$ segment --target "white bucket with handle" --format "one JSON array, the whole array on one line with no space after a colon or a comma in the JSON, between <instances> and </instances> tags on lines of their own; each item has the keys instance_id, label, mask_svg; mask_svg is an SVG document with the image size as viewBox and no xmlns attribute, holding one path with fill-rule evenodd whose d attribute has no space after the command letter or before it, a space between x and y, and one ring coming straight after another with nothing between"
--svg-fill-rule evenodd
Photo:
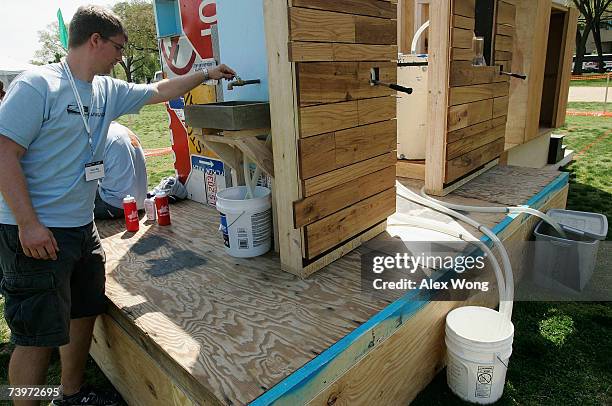
<instances>
[{"instance_id":1,"label":"white bucket with handle","mask_svg":"<svg viewBox=\"0 0 612 406\"><path fill-rule=\"evenodd\" d=\"M256 185L253 191L254 197L247 199L247 186L239 186L225 189L217 193L216 207L220 214L220 229L222 233L226 252L233 257L253 257L261 255L269 251L271 247L272 226L271 199L270 189Z\"/></svg>"},{"instance_id":2,"label":"white bucket with handle","mask_svg":"<svg viewBox=\"0 0 612 406\"><path fill-rule=\"evenodd\" d=\"M445 339L447 350L447 381L450 389L462 399L473 403L488 404L496 402L503 394L508 363L512 350L514 327L511 321L504 315L496 311L485 307L473 306L465 306L453 310L446 316L446 335Z\"/></svg>"}]
</instances>

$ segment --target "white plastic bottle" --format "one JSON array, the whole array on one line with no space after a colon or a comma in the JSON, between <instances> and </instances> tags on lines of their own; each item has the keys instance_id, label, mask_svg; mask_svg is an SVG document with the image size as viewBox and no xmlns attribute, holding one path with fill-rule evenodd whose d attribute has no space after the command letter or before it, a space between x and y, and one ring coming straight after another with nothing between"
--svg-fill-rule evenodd
<instances>
[{"instance_id":1,"label":"white plastic bottle","mask_svg":"<svg viewBox=\"0 0 612 406\"><path fill-rule=\"evenodd\" d=\"M148 222L149 221L155 221L156 219L156 209L155 205L154 196L150 194L147 194L147 196L144 201L144 206Z\"/></svg>"}]
</instances>

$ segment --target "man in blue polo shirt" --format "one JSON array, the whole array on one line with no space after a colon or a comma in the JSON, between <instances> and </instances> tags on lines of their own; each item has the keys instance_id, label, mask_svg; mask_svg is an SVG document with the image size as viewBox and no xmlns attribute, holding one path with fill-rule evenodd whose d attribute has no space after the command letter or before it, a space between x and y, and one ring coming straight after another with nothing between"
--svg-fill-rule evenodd
<instances>
[{"instance_id":1,"label":"man in blue polo shirt","mask_svg":"<svg viewBox=\"0 0 612 406\"><path fill-rule=\"evenodd\" d=\"M15 346L9 366L10 385L40 385L44 383L52 348L60 347L64 399L53 403L66 405L81 404L108 405L116 404L116 398L104 396L83 386L83 373L90 345L95 317L105 311L104 277L104 255L93 219L93 209L97 185L104 172L103 153L107 132L112 121L123 114L136 112L145 104L159 103L182 95L207 79L230 79L236 74L225 65L149 85L134 85L106 76L121 59L127 35L118 17L106 9L94 5L78 8L70 24L69 49L65 61L36 68L21 75L11 84L0 106L0 265L2 272L2 292L5 298L5 317L11 330L11 339ZM38 402L15 401L15 405Z\"/></svg>"}]
</instances>

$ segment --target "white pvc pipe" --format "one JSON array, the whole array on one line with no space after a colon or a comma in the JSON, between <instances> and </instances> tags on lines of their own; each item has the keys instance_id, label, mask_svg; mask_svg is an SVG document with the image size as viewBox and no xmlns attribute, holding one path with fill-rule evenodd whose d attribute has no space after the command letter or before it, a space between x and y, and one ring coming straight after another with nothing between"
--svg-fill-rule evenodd
<instances>
[{"instance_id":1,"label":"white pvc pipe","mask_svg":"<svg viewBox=\"0 0 612 406\"><path fill-rule=\"evenodd\" d=\"M421 196L445 207L455 210L467 212L501 213L526 213L540 218L554 228L557 233L563 238L567 239L567 236L565 232L561 227L558 222L546 214L532 208L520 206L503 207L495 206L472 206L455 204L441 201L434 198L426 194L423 187L420 192Z\"/></svg>"},{"instance_id":2,"label":"white pvc pipe","mask_svg":"<svg viewBox=\"0 0 612 406\"><path fill-rule=\"evenodd\" d=\"M504 275L497 259L487 245L469 233L462 233L450 227L443 223L419 217L406 215L401 216L402 223L397 223L389 224L389 227L400 226L412 226L426 229L445 234L462 240L463 241L474 244L480 248L490 260L495 274L498 287L499 302L501 303L506 300L506 295L507 295L505 286Z\"/></svg>"},{"instance_id":3,"label":"white pvc pipe","mask_svg":"<svg viewBox=\"0 0 612 406\"><path fill-rule=\"evenodd\" d=\"M410 50L411 54L415 54L416 52L416 47L419 39L423 32L429 27L430 21L428 20L421 26L419 28L415 33L411 44L411 48Z\"/></svg>"},{"instance_id":4,"label":"white pvc pipe","mask_svg":"<svg viewBox=\"0 0 612 406\"><path fill-rule=\"evenodd\" d=\"M439 204L411 191L400 183L396 181L396 188L398 196L417 203L431 208L435 210L465 222L480 231L488 237L489 237L499 252L501 257L505 276L505 280L506 300L500 302L500 313L504 314L509 319L511 319L513 305L514 291L514 283L511 264L507 252L500 239L489 229L471 218ZM498 280L498 286L500 285Z\"/></svg>"}]
</instances>

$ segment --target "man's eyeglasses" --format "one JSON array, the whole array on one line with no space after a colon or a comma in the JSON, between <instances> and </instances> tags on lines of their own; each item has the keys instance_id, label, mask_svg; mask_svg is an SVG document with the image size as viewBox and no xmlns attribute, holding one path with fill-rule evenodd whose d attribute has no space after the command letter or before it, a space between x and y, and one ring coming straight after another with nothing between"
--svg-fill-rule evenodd
<instances>
[{"instance_id":1,"label":"man's eyeglasses","mask_svg":"<svg viewBox=\"0 0 612 406\"><path fill-rule=\"evenodd\" d=\"M100 37L112 43L116 50L122 53L123 54L125 50L125 44L123 45L118 43L107 37L102 36Z\"/></svg>"}]
</instances>

